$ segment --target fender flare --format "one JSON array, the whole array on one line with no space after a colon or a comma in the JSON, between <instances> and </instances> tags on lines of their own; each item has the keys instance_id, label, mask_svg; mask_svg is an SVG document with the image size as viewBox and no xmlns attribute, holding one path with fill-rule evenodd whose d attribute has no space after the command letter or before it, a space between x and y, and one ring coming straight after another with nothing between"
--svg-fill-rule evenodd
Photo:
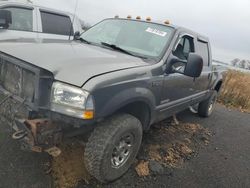
<instances>
[{"instance_id":1,"label":"fender flare","mask_svg":"<svg viewBox=\"0 0 250 188\"><path fill-rule=\"evenodd\" d=\"M107 99L107 100L106 104L100 109L98 115L102 117L106 117L111 115L118 111L120 109L130 104L137 102L142 102L146 104L149 108L150 112L150 123L155 116L155 109L156 103L154 95L149 89L145 88L130 88L121 91L112 97L113 98Z\"/></svg>"},{"instance_id":2,"label":"fender flare","mask_svg":"<svg viewBox=\"0 0 250 188\"><path fill-rule=\"evenodd\" d=\"M216 81L213 87L213 90L216 90L217 92L221 92L220 91L222 87L222 83L223 83L222 79L217 81Z\"/></svg>"}]
</instances>

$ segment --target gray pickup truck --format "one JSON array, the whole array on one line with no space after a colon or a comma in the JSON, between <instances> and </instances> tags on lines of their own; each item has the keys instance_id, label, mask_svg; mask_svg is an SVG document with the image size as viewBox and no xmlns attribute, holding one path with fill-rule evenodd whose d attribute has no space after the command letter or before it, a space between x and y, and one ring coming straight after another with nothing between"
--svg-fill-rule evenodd
<instances>
[{"instance_id":1,"label":"gray pickup truck","mask_svg":"<svg viewBox=\"0 0 250 188\"><path fill-rule=\"evenodd\" d=\"M37 152L47 152L54 155L60 154L60 145L65 138L80 135L88 140L85 149L85 162L88 172L103 183L117 179L127 171L137 154L141 144L143 132L149 130L151 125L169 117L191 106L199 104L198 114L203 117L210 116L214 108L215 101L222 84L222 75L212 69L210 45L208 39L190 30L172 25L167 22L163 23L152 22L148 20L112 18L103 20L85 32L74 41L51 42L47 40L43 42L21 41L8 41L0 43L0 70L1 116L15 131L12 138L21 141L22 148L28 149Z\"/></svg>"},{"instance_id":2,"label":"gray pickup truck","mask_svg":"<svg viewBox=\"0 0 250 188\"><path fill-rule=\"evenodd\" d=\"M10 40L23 38L30 39L41 39L39 38L47 39L51 39L64 40L73 39L73 34L83 31L81 27L81 22L76 15L75 17L70 13L62 11L52 9L45 7L39 6L29 2L25 3L9 0L5 1L0 0L0 42L4 40Z\"/></svg>"}]
</instances>

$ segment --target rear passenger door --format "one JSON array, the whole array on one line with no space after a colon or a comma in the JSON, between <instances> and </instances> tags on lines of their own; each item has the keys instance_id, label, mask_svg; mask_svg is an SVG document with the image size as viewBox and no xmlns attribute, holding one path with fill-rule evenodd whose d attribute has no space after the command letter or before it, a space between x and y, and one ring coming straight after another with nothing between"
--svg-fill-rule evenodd
<instances>
[{"instance_id":1,"label":"rear passenger door","mask_svg":"<svg viewBox=\"0 0 250 188\"><path fill-rule=\"evenodd\" d=\"M198 37L195 44L196 52L196 53L202 57L203 61L203 68L202 73L200 77L195 79L195 88L197 91L198 92L206 92L206 91L208 88L212 71L211 64L210 66L211 59L210 48L207 40Z\"/></svg>"},{"instance_id":2,"label":"rear passenger door","mask_svg":"<svg viewBox=\"0 0 250 188\"><path fill-rule=\"evenodd\" d=\"M74 30L72 26L71 18L67 15L60 14L40 9L40 18L39 30L40 28L39 38L50 39L59 39L68 40L70 35L72 39L72 37L74 32Z\"/></svg>"}]
</instances>

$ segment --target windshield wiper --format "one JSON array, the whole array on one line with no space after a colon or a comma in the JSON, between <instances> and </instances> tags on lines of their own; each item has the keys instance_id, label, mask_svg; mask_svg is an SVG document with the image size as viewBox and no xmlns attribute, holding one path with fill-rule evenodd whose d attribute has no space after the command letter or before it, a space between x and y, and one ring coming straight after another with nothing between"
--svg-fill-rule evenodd
<instances>
[{"instance_id":1,"label":"windshield wiper","mask_svg":"<svg viewBox=\"0 0 250 188\"><path fill-rule=\"evenodd\" d=\"M114 44L110 44L105 42L101 42L101 45L109 47L113 49L124 53L129 55L145 59L148 59L146 57L135 54L132 53Z\"/></svg>"},{"instance_id":2,"label":"windshield wiper","mask_svg":"<svg viewBox=\"0 0 250 188\"><path fill-rule=\"evenodd\" d=\"M79 41L83 42L87 44L91 44L91 42L90 42L85 39L80 37L78 40L81 40Z\"/></svg>"}]
</instances>

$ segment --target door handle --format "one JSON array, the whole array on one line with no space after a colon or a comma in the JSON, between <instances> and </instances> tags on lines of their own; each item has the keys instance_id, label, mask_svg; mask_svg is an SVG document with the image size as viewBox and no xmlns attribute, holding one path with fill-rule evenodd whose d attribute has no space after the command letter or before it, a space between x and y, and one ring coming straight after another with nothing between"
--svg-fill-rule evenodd
<instances>
[{"instance_id":1,"label":"door handle","mask_svg":"<svg viewBox=\"0 0 250 188\"><path fill-rule=\"evenodd\" d=\"M210 79L211 73L208 74L208 79Z\"/></svg>"}]
</instances>

